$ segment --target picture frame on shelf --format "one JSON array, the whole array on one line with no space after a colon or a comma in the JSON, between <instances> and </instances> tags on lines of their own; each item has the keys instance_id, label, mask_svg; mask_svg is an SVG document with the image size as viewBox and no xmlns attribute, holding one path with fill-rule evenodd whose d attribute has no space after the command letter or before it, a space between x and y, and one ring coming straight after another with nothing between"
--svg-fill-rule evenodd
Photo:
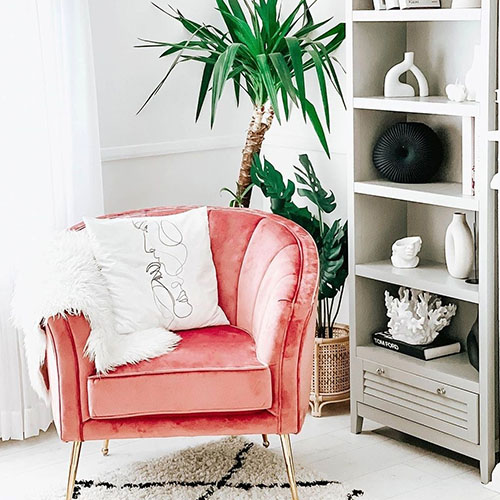
<instances>
[{"instance_id":1,"label":"picture frame on shelf","mask_svg":"<svg viewBox=\"0 0 500 500\"><path fill-rule=\"evenodd\" d=\"M384 0L373 0L374 10L386 10L386 1Z\"/></svg>"},{"instance_id":2,"label":"picture frame on shelf","mask_svg":"<svg viewBox=\"0 0 500 500\"><path fill-rule=\"evenodd\" d=\"M420 8L440 8L441 6L440 0L399 0L401 10L409 9Z\"/></svg>"},{"instance_id":3,"label":"picture frame on shelf","mask_svg":"<svg viewBox=\"0 0 500 500\"><path fill-rule=\"evenodd\" d=\"M400 5L399 0L386 0L386 9L388 10L392 10L399 9L400 7Z\"/></svg>"}]
</instances>

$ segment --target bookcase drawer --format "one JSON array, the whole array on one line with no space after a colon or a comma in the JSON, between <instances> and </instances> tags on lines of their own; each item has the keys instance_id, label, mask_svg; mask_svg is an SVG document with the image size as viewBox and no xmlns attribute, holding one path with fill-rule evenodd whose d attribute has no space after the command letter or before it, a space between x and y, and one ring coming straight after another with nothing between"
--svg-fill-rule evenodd
<instances>
[{"instance_id":1,"label":"bookcase drawer","mask_svg":"<svg viewBox=\"0 0 500 500\"><path fill-rule=\"evenodd\" d=\"M363 402L368 405L434 429L474 443L479 443L478 420L478 395L449 385L365 360L363 364Z\"/></svg>"}]
</instances>

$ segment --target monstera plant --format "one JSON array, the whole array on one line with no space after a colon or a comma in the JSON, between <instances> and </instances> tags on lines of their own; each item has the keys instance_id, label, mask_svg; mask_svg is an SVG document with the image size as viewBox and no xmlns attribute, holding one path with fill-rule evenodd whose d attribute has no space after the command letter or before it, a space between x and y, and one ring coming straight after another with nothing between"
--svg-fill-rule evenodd
<instances>
[{"instance_id":1,"label":"monstera plant","mask_svg":"<svg viewBox=\"0 0 500 500\"><path fill-rule=\"evenodd\" d=\"M220 29L204 22L191 20L175 9L165 10L153 3L161 11L180 23L190 36L183 41L167 42L140 39L144 44L137 46L161 49L160 59L171 56L173 60L165 75L145 102L143 107L158 93L178 64L188 62L199 62L203 67L197 104L196 117L197 121L209 93L211 104L210 121L213 126L217 108L227 82L232 82L238 106L241 94L251 101L253 111L242 155L236 194L242 206L249 207L251 192L251 165L254 154L259 153L265 136L275 117L278 122L288 120L292 106L299 107L304 120L310 121L325 151L329 155L328 144L322 119L328 131L330 127L329 85L342 97L336 68L340 66L333 54L345 38L345 23L331 24L332 18L314 22L307 0L296 0L289 13L285 16L280 0L215 0L224 27ZM305 74L312 69L320 92L324 117L320 118L315 106L308 98Z\"/></svg>"},{"instance_id":2,"label":"monstera plant","mask_svg":"<svg viewBox=\"0 0 500 500\"><path fill-rule=\"evenodd\" d=\"M263 164L258 155L254 156L251 174L253 184L260 188L265 197L270 199L272 212L285 217L297 223L310 233L317 245L320 262L320 278L317 327L317 336L323 338L331 338L342 300L345 282L348 272L347 249L347 224L337 220L330 224L325 221L325 215L333 212L336 207L335 197L332 191L326 191L322 186L307 155L299 155L300 167L294 166L295 181L301 186L296 189L294 182L290 180L285 183L282 175L270 162L265 159ZM299 196L306 198L315 208L315 215L306 207L299 207L293 200L293 196L296 191Z\"/></svg>"}]
</instances>

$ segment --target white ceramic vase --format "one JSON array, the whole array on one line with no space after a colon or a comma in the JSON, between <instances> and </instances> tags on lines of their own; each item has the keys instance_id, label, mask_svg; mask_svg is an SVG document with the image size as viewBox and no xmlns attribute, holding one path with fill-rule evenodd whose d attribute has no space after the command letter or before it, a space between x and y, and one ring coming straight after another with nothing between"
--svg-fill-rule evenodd
<instances>
[{"instance_id":1,"label":"white ceramic vase","mask_svg":"<svg viewBox=\"0 0 500 500\"><path fill-rule=\"evenodd\" d=\"M429 94L428 83L423 73L414 63L414 52L406 52L404 55L404 60L391 68L386 74L384 82L384 97L415 97L415 89L410 85L399 80L401 76L408 71L413 73L417 81L419 89L419 95L426 98Z\"/></svg>"},{"instance_id":2,"label":"white ceramic vase","mask_svg":"<svg viewBox=\"0 0 500 500\"><path fill-rule=\"evenodd\" d=\"M466 217L464 213L456 212L453 216L452 221L448 227L446 232L445 243L445 251L446 263L449 274L454 278L463 279L470 277L473 265L474 255L474 249L472 233L467 223Z\"/></svg>"},{"instance_id":3,"label":"white ceramic vase","mask_svg":"<svg viewBox=\"0 0 500 500\"><path fill-rule=\"evenodd\" d=\"M477 101L477 96L479 85L479 80L481 75L480 66L480 60L481 56L480 45L476 45L474 49L474 53L473 62L471 67L467 73L465 77L465 85L467 93L467 101Z\"/></svg>"}]
</instances>

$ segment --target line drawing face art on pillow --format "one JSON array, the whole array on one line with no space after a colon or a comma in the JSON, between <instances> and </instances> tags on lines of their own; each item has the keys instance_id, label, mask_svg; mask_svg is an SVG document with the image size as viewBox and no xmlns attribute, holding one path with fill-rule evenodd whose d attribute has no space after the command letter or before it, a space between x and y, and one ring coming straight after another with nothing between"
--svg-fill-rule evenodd
<instances>
[{"instance_id":1,"label":"line drawing face art on pillow","mask_svg":"<svg viewBox=\"0 0 500 500\"><path fill-rule=\"evenodd\" d=\"M193 307L183 286L184 282L182 275L188 256L188 250L183 241L183 235L176 225L171 222L163 220L159 222L155 221L149 221L133 222L134 227L142 231L144 251L151 256L151 262L147 265L145 270L151 277L151 287L155 303L162 315L167 321L167 326L176 318L186 318L192 313Z\"/></svg>"}]
</instances>

